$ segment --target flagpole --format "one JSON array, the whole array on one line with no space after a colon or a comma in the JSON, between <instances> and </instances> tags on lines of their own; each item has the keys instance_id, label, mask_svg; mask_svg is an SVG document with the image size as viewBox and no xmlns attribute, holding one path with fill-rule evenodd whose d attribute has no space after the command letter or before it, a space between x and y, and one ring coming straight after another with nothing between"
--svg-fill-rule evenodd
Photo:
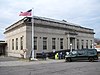
<instances>
[{"instance_id":1,"label":"flagpole","mask_svg":"<svg viewBox=\"0 0 100 75\"><path fill-rule=\"evenodd\" d=\"M34 60L34 9L32 7L32 21L31 19L32 23L32 51L30 52L32 52L31 56L31 60Z\"/></svg>"}]
</instances>

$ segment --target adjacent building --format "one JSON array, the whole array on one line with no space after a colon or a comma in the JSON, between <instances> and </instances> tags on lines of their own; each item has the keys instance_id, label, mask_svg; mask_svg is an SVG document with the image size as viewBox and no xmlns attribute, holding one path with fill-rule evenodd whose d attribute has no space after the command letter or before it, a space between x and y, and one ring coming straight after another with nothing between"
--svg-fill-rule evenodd
<instances>
[{"instance_id":1,"label":"adjacent building","mask_svg":"<svg viewBox=\"0 0 100 75\"><path fill-rule=\"evenodd\" d=\"M6 55L6 50L5 52L7 45L7 43L5 41L1 40L0 41L0 56L5 55Z\"/></svg>"},{"instance_id":2,"label":"adjacent building","mask_svg":"<svg viewBox=\"0 0 100 75\"><path fill-rule=\"evenodd\" d=\"M52 52L53 50L57 51L70 50L72 46L72 49L78 49L89 48L89 49L93 47L94 39L94 30L89 28L87 28L71 23L68 22L64 20L61 21L53 19L47 18L42 17L34 16L34 45L35 55L36 57L36 53L48 52ZM31 41L32 37L32 28L31 17L25 17L7 28L6 28L4 33L6 37L7 46L7 50L6 51L8 55L8 56L21 57L21 54L24 49L27 49L26 56L26 58L31 56L30 55L32 49L31 48L32 44L31 46L32 40Z\"/></svg>"},{"instance_id":3,"label":"adjacent building","mask_svg":"<svg viewBox=\"0 0 100 75\"><path fill-rule=\"evenodd\" d=\"M100 53L100 45L96 45L95 48L96 50L97 48L97 52Z\"/></svg>"}]
</instances>

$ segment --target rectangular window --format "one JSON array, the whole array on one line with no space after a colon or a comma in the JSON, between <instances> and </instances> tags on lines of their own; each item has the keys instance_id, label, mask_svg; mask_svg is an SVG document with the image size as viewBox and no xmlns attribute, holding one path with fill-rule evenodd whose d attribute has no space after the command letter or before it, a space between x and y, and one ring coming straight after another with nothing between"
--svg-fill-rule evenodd
<instances>
[{"instance_id":1,"label":"rectangular window","mask_svg":"<svg viewBox=\"0 0 100 75\"><path fill-rule=\"evenodd\" d=\"M86 47L88 50L88 40L86 40Z\"/></svg>"},{"instance_id":2,"label":"rectangular window","mask_svg":"<svg viewBox=\"0 0 100 75\"><path fill-rule=\"evenodd\" d=\"M16 38L16 50L18 50L18 38Z\"/></svg>"},{"instance_id":3,"label":"rectangular window","mask_svg":"<svg viewBox=\"0 0 100 75\"><path fill-rule=\"evenodd\" d=\"M60 38L60 49L63 49L63 38Z\"/></svg>"},{"instance_id":4,"label":"rectangular window","mask_svg":"<svg viewBox=\"0 0 100 75\"><path fill-rule=\"evenodd\" d=\"M20 47L22 51L23 49L23 37L21 37L20 40Z\"/></svg>"},{"instance_id":5,"label":"rectangular window","mask_svg":"<svg viewBox=\"0 0 100 75\"><path fill-rule=\"evenodd\" d=\"M81 44L83 50L84 46L84 40L81 40L82 46Z\"/></svg>"},{"instance_id":6,"label":"rectangular window","mask_svg":"<svg viewBox=\"0 0 100 75\"><path fill-rule=\"evenodd\" d=\"M12 39L12 50L14 50L14 39Z\"/></svg>"},{"instance_id":7,"label":"rectangular window","mask_svg":"<svg viewBox=\"0 0 100 75\"><path fill-rule=\"evenodd\" d=\"M37 50L37 37L34 37L34 50Z\"/></svg>"},{"instance_id":8,"label":"rectangular window","mask_svg":"<svg viewBox=\"0 0 100 75\"><path fill-rule=\"evenodd\" d=\"M79 39L77 39L77 49L79 49Z\"/></svg>"},{"instance_id":9,"label":"rectangular window","mask_svg":"<svg viewBox=\"0 0 100 75\"><path fill-rule=\"evenodd\" d=\"M47 37L43 37L43 50L47 50Z\"/></svg>"},{"instance_id":10,"label":"rectangular window","mask_svg":"<svg viewBox=\"0 0 100 75\"><path fill-rule=\"evenodd\" d=\"M52 38L52 50L55 49L56 49L56 38Z\"/></svg>"},{"instance_id":11,"label":"rectangular window","mask_svg":"<svg viewBox=\"0 0 100 75\"><path fill-rule=\"evenodd\" d=\"M83 50L78 50L77 53L78 56L82 56L85 55L85 51Z\"/></svg>"}]
</instances>

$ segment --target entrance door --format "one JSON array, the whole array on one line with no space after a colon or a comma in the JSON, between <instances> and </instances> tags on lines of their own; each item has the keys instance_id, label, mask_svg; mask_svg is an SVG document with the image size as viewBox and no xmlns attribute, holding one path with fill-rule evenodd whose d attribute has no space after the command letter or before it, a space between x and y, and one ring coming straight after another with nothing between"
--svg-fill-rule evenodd
<instances>
[{"instance_id":1,"label":"entrance door","mask_svg":"<svg viewBox=\"0 0 100 75\"><path fill-rule=\"evenodd\" d=\"M75 38L72 38L71 36L70 40L70 44L72 44L72 49L75 49Z\"/></svg>"}]
</instances>

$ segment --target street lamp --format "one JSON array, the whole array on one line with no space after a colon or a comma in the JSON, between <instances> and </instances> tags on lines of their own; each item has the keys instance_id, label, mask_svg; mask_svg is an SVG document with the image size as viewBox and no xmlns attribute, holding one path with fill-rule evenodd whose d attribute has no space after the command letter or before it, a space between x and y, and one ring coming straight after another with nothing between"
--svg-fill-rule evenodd
<instances>
[{"instance_id":1,"label":"street lamp","mask_svg":"<svg viewBox=\"0 0 100 75\"><path fill-rule=\"evenodd\" d=\"M94 44L92 44L92 49L94 49Z\"/></svg>"},{"instance_id":2,"label":"street lamp","mask_svg":"<svg viewBox=\"0 0 100 75\"><path fill-rule=\"evenodd\" d=\"M53 53L55 53L55 49L53 49Z\"/></svg>"}]
</instances>

